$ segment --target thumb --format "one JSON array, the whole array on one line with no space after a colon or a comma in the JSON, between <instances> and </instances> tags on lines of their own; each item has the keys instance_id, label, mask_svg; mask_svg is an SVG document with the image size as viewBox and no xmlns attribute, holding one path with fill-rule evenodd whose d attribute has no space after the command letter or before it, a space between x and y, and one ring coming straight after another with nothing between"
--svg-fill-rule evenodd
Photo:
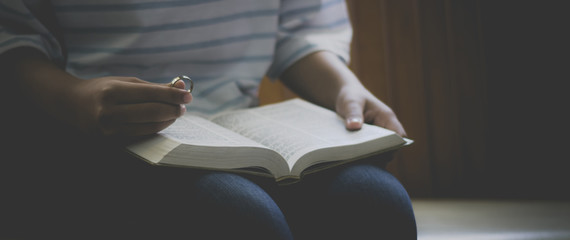
<instances>
[{"instance_id":1,"label":"thumb","mask_svg":"<svg viewBox=\"0 0 570 240\"><path fill-rule=\"evenodd\" d=\"M337 107L337 113L345 119L345 125L347 129L352 131L354 130L358 130L362 127L363 123L363 105L356 101L347 101L343 103L340 103Z\"/></svg>"},{"instance_id":2,"label":"thumb","mask_svg":"<svg viewBox=\"0 0 570 240\"><path fill-rule=\"evenodd\" d=\"M184 81L177 81L173 86L172 83L167 83L164 85L171 87L173 87L181 89L185 89L186 85Z\"/></svg>"},{"instance_id":3,"label":"thumb","mask_svg":"<svg viewBox=\"0 0 570 240\"><path fill-rule=\"evenodd\" d=\"M191 93L193 91L193 87L194 83L193 82L188 76L182 75L173 79L168 85L168 86L182 89L186 89L186 90ZM187 90L186 88L186 85L189 85Z\"/></svg>"}]
</instances>

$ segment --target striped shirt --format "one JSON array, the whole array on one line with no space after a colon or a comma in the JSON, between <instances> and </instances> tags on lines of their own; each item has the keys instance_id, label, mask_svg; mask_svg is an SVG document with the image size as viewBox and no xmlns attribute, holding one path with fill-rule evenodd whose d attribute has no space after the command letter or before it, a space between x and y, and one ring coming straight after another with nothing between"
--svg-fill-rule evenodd
<instances>
[{"instance_id":1,"label":"striped shirt","mask_svg":"<svg viewBox=\"0 0 570 240\"><path fill-rule=\"evenodd\" d=\"M10 49L26 46L35 48L45 53L53 61L70 73L80 78L87 79L105 76L133 76L147 81L165 83L179 75L189 75L195 83L194 101L187 106L189 111L211 114L222 111L253 106L257 103L257 92L260 81L265 75L274 80L291 64L312 52L324 50L332 52L348 63L349 49L352 31L344 0L134 0L0 0L0 54Z\"/></svg>"}]
</instances>

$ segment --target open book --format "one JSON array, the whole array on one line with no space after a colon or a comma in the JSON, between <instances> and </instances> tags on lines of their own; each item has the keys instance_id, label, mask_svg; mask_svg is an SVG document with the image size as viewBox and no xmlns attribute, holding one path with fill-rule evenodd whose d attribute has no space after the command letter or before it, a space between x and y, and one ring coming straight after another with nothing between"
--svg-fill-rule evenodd
<instances>
[{"instance_id":1,"label":"open book","mask_svg":"<svg viewBox=\"0 0 570 240\"><path fill-rule=\"evenodd\" d=\"M139 157L153 164L244 172L273 177L279 182L293 182L300 179L303 175L329 167L399 148L411 142L386 129L366 124L358 131L347 131L344 122L335 112L299 99L294 99L283 102L259 107L222 113L206 118L188 114L180 118L173 124L159 133L139 140L127 146L127 150Z\"/></svg>"}]
</instances>

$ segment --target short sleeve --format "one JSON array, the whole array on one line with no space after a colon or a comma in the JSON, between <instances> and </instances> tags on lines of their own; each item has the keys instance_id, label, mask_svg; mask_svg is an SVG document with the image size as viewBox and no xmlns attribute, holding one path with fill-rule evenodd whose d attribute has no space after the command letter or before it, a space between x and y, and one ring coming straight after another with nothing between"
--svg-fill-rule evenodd
<instances>
[{"instance_id":1,"label":"short sleeve","mask_svg":"<svg viewBox=\"0 0 570 240\"><path fill-rule=\"evenodd\" d=\"M272 79L278 78L282 73L286 69L298 60L314 52L323 50L331 52L335 54L347 64L350 59L350 43L352 39L352 29L347 10L345 0L282 0L281 5L277 38L277 42L275 48L274 60L267 73L267 76Z\"/></svg>"},{"instance_id":2,"label":"short sleeve","mask_svg":"<svg viewBox=\"0 0 570 240\"><path fill-rule=\"evenodd\" d=\"M46 1L5 0L0 0L0 54L12 49L20 47L30 47L35 48L47 55L53 61L60 66L63 66L65 61L62 46L53 34L49 29L54 29L47 25L40 15L50 15L40 12L46 9L43 5Z\"/></svg>"}]
</instances>

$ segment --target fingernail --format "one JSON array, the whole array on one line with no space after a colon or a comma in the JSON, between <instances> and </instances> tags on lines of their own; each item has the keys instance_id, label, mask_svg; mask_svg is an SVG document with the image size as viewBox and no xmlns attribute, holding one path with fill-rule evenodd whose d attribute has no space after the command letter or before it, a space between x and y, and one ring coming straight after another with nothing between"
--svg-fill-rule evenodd
<instances>
[{"instance_id":1,"label":"fingernail","mask_svg":"<svg viewBox=\"0 0 570 240\"><path fill-rule=\"evenodd\" d=\"M350 117L346 119L346 125L347 129L352 130L357 130L361 128L363 123L363 119L359 117Z\"/></svg>"},{"instance_id":2,"label":"fingernail","mask_svg":"<svg viewBox=\"0 0 570 240\"><path fill-rule=\"evenodd\" d=\"M348 119L346 120L348 124L357 124L355 123L361 124L363 123L363 119L359 117L348 117L350 118L346 118Z\"/></svg>"},{"instance_id":3,"label":"fingernail","mask_svg":"<svg viewBox=\"0 0 570 240\"><path fill-rule=\"evenodd\" d=\"M180 112L180 116L184 115L186 111L186 107L185 104L180 104L180 109L181 107Z\"/></svg>"}]
</instances>

